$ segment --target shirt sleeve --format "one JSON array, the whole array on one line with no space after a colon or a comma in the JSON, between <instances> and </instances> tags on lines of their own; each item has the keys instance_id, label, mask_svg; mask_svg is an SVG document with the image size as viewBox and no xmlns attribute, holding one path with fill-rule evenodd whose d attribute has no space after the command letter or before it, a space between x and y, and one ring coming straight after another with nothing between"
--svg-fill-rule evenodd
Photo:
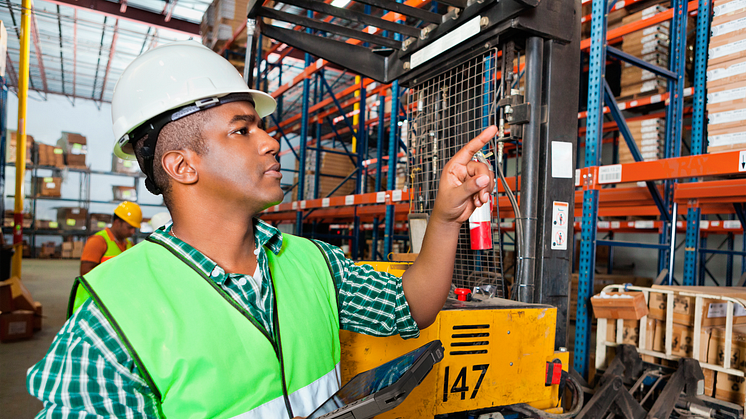
<instances>
[{"instance_id":1,"label":"shirt sleeve","mask_svg":"<svg viewBox=\"0 0 746 419\"><path fill-rule=\"evenodd\" d=\"M346 258L341 249L323 242L316 241L326 253L330 263L339 298L339 312L341 329L374 336L389 336L399 334L403 339L415 338L419 336L419 329L411 314L409 306L404 295L401 279L388 273L375 271L370 265L357 265L351 260Z\"/></svg>"},{"instance_id":2,"label":"shirt sleeve","mask_svg":"<svg viewBox=\"0 0 746 419\"><path fill-rule=\"evenodd\" d=\"M107 244L104 238L100 236L94 235L89 237L84 247L81 257L81 261L97 263L100 263L107 249Z\"/></svg>"},{"instance_id":3,"label":"shirt sleeve","mask_svg":"<svg viewBox=\"0 0 746 419\"><path fill-rule=\"evenodd\" d=\"M61 418L65 417L86 418L118 417L137 418L158 418L158 405L155 396L137 370L133 360L114 330L96 305L89 298L65 324L55 338L48 352L43 359L27 371L27 386L30 394L43 402L43 409L35 418Z\"/></svg>"}]
</instances>

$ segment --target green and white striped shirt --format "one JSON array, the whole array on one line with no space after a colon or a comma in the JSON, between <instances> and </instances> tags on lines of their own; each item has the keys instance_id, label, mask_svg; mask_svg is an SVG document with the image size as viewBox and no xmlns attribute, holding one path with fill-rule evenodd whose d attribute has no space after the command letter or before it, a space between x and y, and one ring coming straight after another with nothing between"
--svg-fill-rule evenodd
<instances>
[{"instance_id":1,"label":"green and white striped shirt","mask_svg":"<svg viewBox=\"0 0 746 419\"><path fill-rule=\"evenodd\" d=\"M136 367L132 358L116 333L97 306L89 298L65 324L55 338L46 356L39 362L28 370L27 383L30 394L43 401L44 407L36 418L96 418L105 417L138 418L159 418L157 400ZM400 279L386 273L376 272L369 265L358 266L344 256L340 249L322 242L317 242L328 256L339 297L340 327L345 330L377 336L401 335L405 339L419 336L419 330L412 317L404 295ZM272 331L272 288L266 278L270 278L267 250L278 253L282 244L282 234L275 228L256 218L254 225L258 269L254 275L247 275L227 273L209 258L188 244L169 234L172 225L165 226L153 233L149 238L175 250L211 278L239 304L264 325L268 331Z\"/></svg>"}]
</instances>

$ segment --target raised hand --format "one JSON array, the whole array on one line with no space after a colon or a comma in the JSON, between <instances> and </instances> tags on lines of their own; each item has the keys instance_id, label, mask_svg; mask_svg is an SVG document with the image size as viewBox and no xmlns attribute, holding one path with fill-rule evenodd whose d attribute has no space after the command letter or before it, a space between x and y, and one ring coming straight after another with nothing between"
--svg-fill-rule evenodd
<instances>
[{"instance_id":1,"label":"raised hand","mask_svg":"<svg viewBox=\"0 0 746 419\"><path fill-rule=\"evenodd\" d=\"M486 164L471 160L472 158L496 133L497 128L491 125L479 135L468 143L451 158L444 168L441 176L438 193L434 207L432 217L443 222L460 224L467 220L476 208L489 202L489 196L494 187L494 174Z\"/></svg>"}]
</instances>

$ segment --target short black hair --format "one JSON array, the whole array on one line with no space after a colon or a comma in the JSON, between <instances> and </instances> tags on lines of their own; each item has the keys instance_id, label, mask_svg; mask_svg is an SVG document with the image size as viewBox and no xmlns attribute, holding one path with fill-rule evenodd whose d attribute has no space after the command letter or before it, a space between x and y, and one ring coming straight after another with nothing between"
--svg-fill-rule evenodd
<instances>
[{"instance_id":1,"label":"short black hair","mask_svg":"<svg viewBox=\"0 0 746 419\"><path fill-rule=\"evenodd\" d=\"M161 165L162 158L168 151L189 149L201 156L208 151L203 135L203 127L208 119L206 114L210 110L204 110L166 124L160 132L156 145L153 163L153 182L160 189L164 199L164 204L171 210L171 179ZM141 151L146 138L135 142L134 150L139 164L143 168L143 160Z\"/></svg>"},{"instance_id":2,"label":"short black hair","mask_svg":"<svg viewBox=\"0 0 746 419\"><path fill-rule=\"evenodd\" d=\"M118 220L126 223L126 221L124 220L116 214L113 214L112 220L112 224L116 221Z\"/></svg>"}]
</instances>

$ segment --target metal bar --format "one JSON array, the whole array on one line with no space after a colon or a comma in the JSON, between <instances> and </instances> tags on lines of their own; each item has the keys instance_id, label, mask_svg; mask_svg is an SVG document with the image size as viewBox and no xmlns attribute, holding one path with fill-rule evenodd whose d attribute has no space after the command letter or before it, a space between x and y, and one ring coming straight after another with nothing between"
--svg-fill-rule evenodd
<instances>
[{"instance_id":1,"label":"metal bar","mask_svg":"<svg viewBox=\"0 0 746 419\"><path fill-rule=\"evenodd\" d=\"M700 251L702 253L716 254L735 255L746 256L746 252L733 250L711 249L701 248Z\"/></svg>"},{"instance_id":2,"label":"metal bar","mask_svg":"<svg viewBox=\"0 0 746 419\"><path fill-rule=\"evenodd\" d=\"M251 52L255 52L258 47L256 26L261 23L249 18L246 24L247 40L247 50L248 52L245 56L243 77L248 86L253 86L253 74L258 61Z\"/></svg>"},{"instance_id":3,"label":"metal bar","mask_svg":"<svg viewBox=\"0 0 746 419\"><path fill-rule=\"evenodd\" d=\"M62 36L61 21L61 17L59 5L56 5L59 40L59 44L60 50L59 52L60 56L60 63L62 82L62 90L63 94L66 94L65 89L65 79L64 62L63 51Z\"/></svg>"},{"instance_id":4,"label":"metal bar","mask_svg":"<svg viewBox=\"0 0 746 419\"><path fill-rule=\"evenodd\" d=\"M676 79L677 75L671 71L645 61L639 58L611 46L607 46L607 52L611 55L617 58L660 76L670 79Z\"/></svg>"},{"instance_id":5,"label":"metal bar","mask_svg":"<svg viewBox=\"0 0 746 419\"><path fill-rule=\"evenodd\" d=\"M118 28L119 20L117 19L114 26L108 59L102 83L101 94L99 100L101 103L105 94L107 81L111 67L111 63L115 53L116 49L116 45L118 37Z\"/></svg>"},{"instance_id":6,"label":"metal bar","mask_svg":"<svg viewBox=\"0 0 746 419\"><path fill-rule=\"evenodd\" d=\"M418 38L421 34L419 29L412 27L351 10L352 9L341 8L317 1L307 0L287 0L285 4L290 4L302 8L311 10L344 19L349 21L356 22L409 36Z\"/></svg>"},{"instance_id":7,"label":"metal bar","mask_svg":"<svg viewBox=\"0 0 746 419\"><path fill-rule=\"evenodd\" d=\"M104 19L102 32L100 42L98 57L95 73L93 86L91 94L91 99L93 99L95 93L99 70L104 41L106 28L107 17L105 15Z\"/></svg>"},{"instance_id":8,"label":"metal bar","mask_svg":"<svg viewBox=\"0 0 746 419\"><path fill-rule=\"evenodd\" d=\"M596 245L599 246L624 247L639 248L646 248L659 249L668 248L668 244L646 243L633 242L614 240L596 240Z\"/></svg>"},{"instance_id":9,"label":"metal bar","mask_svg":"<svg viewBox=\"0 0 746 419\"><path fill-rule=\"evenodd\" d=\"M342 106L339 101L334 94L331 88L326 80L322 78L322 82L329 96L331 97L347 126L350 130L354 138L357 140L358 135L355 131L353 124L346 115Z\"/></svg>"},{"instance_id":10,"label":"metal bar","mask_svg":"<svg viewBox=\"0 0 746 419\"><path fill-rule=\"evenodd\" d=\"M43 87L45 91L49 90L48 87L46 73L43 60L43 55L39 38L38 26L36 21L36 17L32 4L31 15L31 33L34 45L35 50L35 54L37 58L40 75L42 82Z\"/></svg>"},{"instance_id":11,"label":"metal bar","mask_svg":"<svg viewBox=\"0 0 746 419\"><path fill-rule=\"evenodd\" d=\"M584 189L583 194L581 241L577 305L574 353L574 367L579 374L587 378L589 370L591 315L588 305L592 294L595 269L597 218L599 191L595 189ZM603 80L605 76L607 15L607 0L593 0L590 45L587 114L587 126L585 148L585 168L600 165L604 100Z\"/></svg>"},{"instance_id":12,"label":"metal bar","mask_svg":"<svg viewBox=\"0 0 746 419\"><path fill-rule=\"evenodd\" d=\"M538 230L538 194L541 130L543 59L544 44L542 38L534 36L526 40L526 96L525 100L529 105L530 121L524 127L522 149L522 173L525 181L522 186L520 204L523 217L523 244L521 268L516 279L518 286L518 300L525 303L534 303L536 257L538 244L537 239L541 234Z\"/></svg>"},{"instance_id":13,"label":"metal bar","mask_svg":"<svg viewBox=\"0 0 746 419\"><path fill-rule=\"evenodd\" d=\"M278 128L279 132L281 136L286 142L288 146L288 147L295 156L296 160L300 160L298 154L292 146L292 145L282 129L279 126L277 118L274 114L271 114L270 117Z\"/></svg>"},{"instance_id":14,"label":"metal bar","mask_svg":"<svg viewBox=\"0 0 746 419\"><path fill-rule=\"evenodd\" d=\"M300 140L299 167L297 193L297 200L305 200L305 183L308 129L309 111L310 80L307 78L303 78L302 103L302 115ZM302 237L303 228L302 224L303 218L303 213L299 210L296 214L295 234ZM306 67L310 66L312 59L310 54L305 53L305 63ZM310 16L313 12L308 12Z\"/></svg>"},{"instance_id":15,"label":"metal bar","mask_svg":"<svg viewBox=\"0 0 746 419\"><path fill-rule=\"evenodd\" d=\"M671 231L669 254L668 277L668 286L673 285L674 271L675 250L676 240L676 223L678 208L678 204L674 203L672 208Z\"/></svg>"},{"instance_id":16,"label":"metal bar","mask_svg":"<svg viewBox=\"0 0 746 419\"><path fill-rule=\"evenodd\" d=\"M666 112L665 158L680 156L682 129L683 100L686 65L686 42L687 34L686 30L688 13L688 0L674 0L671 5L674 10L671 25L671 50L669 55L670 65L670 70L678 76L668 82L669 101ZM664 181L664 203L667 210L672 207L675 180ZM667 259L674 256L662 249L659 253L659 271L668 266ZM668 225L664 224L659 239L659 243L665 243L668 239Z\"/></svg>"},{"instance_id":17,"label":"metal bar","mask_svg":"<svg viewBox=\"0 0 746 419\"><path fill-rule=\"evenodd\" d=\"M371 5L388 11L402 14L411 17L422 20L429 23L440 24L442 20L442 16L436 13L403 4L389 0L356 0L356 2Z\"/></svg>"},{"instance_id":18,"label":"metal bar","mask_svg":"<svg viewBox=\"0 0 746 419\"><path fill-rule=\"evenodd\" d=\"M15 18L15 14L13 11L13 6L10 0L6 0L6 1L13 25L15 29L16 34L20 45L22 37L20 30L21 25L18 24ZM30 78L29 81L31 89L35 89L34 82L33 84L33 79ZM15 85L18 86L18 80ZM23 10L23 8L20 9ZM20 66L20 60L19 63Z\"/></svg>"},{"instance_id":19,"label":"metal bar","mask_svg":"<svg viewBox=\"0 0 746 419\"><path fill-rule=\"evenodd\" d=\"M617 125L632 155L636 162L642 162L643 158L635 140L632 135L626 122L617 104L610 87L604 77L604 97L611 114ZM665 208L663 200L655 183L647 180L646 185L654 202L659 209L662 217L666 221L670 220L668 210Z\"/></svg>"},{"instance_id":20,"label":"metal bar","mask_svg":"<svg viewBox=\"0 0 746 419\"><path fill-rule=\"evenodd\" d=\"M21 51L19 59L18 108L18 123L16 137L16 160L14 215L13 244L15 250L12 261L11 275L21 279L22 261L24 190L23 190L26 167L26 118L28 94L30 49L31 0L23 0L21 15L21 41L20 45Z\"/></svg>"},{"instance_id":21,"label":"metal bar","mask_svg":"<svg viewBox=\"0 0 746 419\"><path fill-rule=\"evenodd\" d=\"M727 249L729 252L726 257L726 286L728 287L732 286L733 278L733 260L734 242L734 238L732 233L727 233Z\"/></svg>"},{"instance_id":22,"label":"metal bar","mask_svg":"<svg viewBox=\"0 0 746 419\"><path fill-rule=\"evenodd\" d=\"M328 23L318 20L275 10L270 8L262 7L260 14L263 17L300 25L309 28L344 36L364 42L368 42L376 45L385 46L399 50L403 47L400 41L396 41L376 35L338 25Z\"/></svg>"},{"instance_id":23,"label":"metal bar","mask_svg":"<svg viewBox=\"0 0 746 419\"><path fill-rule=\"evenodd\" d=\"M186 34L192 36L200 34L199 24L175 18L166 21L163 14L153 12L129 6L123 12L119 3L112 2L105 0L47 0L50 3L67 6L96 13L102 14L109 17L117 18L147 25L156 28L161 28Z\"/></svg>"},{"instance_id":24,"label":"metal bar","mask_svg":"<svg viewBox=\"0 0 746 419\"><path fill-rule=\"evenodd\" d=\"M746 214L744 213L744 209L741 203L733 203L734 210L737 217L741 224L741 226L744 230L746 233Z\"/></svg>"},{"instance_id":25,"label":"metal bar","mask_svg":"<svg viewBox=\"0 0 746 419\"><path fill-rule=\"evenodd\" d=\"M685 247L684 274L683 281L683 285L688 286L697 285L697 260L700 238L700 232L699 227L701 215L699 207L693 208L691 207L687 209Z\"/></svg>"}]
</instances>

